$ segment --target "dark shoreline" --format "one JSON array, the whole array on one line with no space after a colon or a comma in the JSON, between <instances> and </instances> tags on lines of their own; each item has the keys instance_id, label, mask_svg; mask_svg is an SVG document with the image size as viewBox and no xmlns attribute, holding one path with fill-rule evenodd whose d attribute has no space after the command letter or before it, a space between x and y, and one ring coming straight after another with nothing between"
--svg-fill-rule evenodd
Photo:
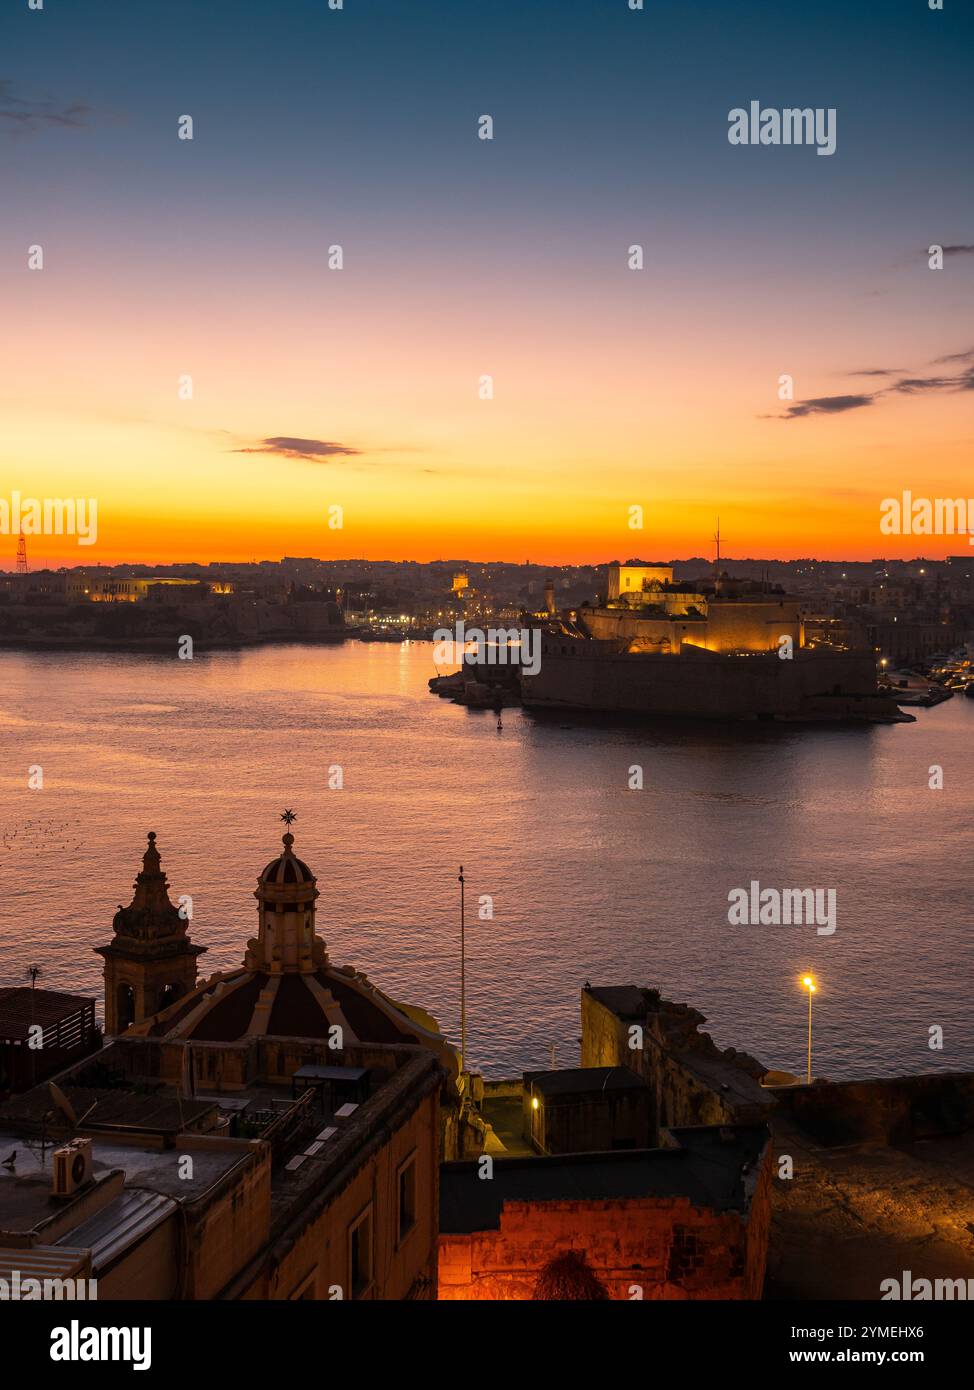
<instances>
[{"instance_id":1,"label":"dark shoreline","mask_svg":"<svg viewBox=\"0 0 974 1390\"><path fill-rule=\"evenodd\" d=\"M114 652L153 655L170 655L179 642L179 638L134 640L130 639L50 638L0 637L0 650L96 653ZM216 651L234 651L274 645L302 645L312 647L330 647L361 639L351 635L338 637L289 633L247 638L201 640L194 638L194 654L203 654ZM414 642L430 641L426 638L417 637L402 639Z\"/></svg>"}]
</instances>

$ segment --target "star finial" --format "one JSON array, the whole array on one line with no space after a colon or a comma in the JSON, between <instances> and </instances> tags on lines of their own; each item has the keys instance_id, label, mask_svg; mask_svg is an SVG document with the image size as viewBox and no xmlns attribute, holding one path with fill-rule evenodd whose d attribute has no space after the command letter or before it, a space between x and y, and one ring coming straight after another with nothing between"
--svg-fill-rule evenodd
<instances>
[{"instance_id":1,"label":"star finial","mask_svg":"<svg viewBox=\"0 0 974 1390\"><path fill-rule=\"evenodd\" d=\"M290 809L285 809L281 815L280 819L289 827L297 818L296 813Z\"/></svg>"}]
</instances>

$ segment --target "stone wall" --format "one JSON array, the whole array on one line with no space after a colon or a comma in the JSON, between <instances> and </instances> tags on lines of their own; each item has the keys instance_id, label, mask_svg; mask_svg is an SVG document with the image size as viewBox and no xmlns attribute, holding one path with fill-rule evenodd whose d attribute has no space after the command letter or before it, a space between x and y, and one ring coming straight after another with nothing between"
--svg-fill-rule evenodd
<instances>
[{"instance_id":1,"label":"stone wall","mask_svg":"<svg viewBox=\"0 0 974 1390\"><path fill-rule=\"evenodd\" d=\"M857 1143L904 1144L919 1139L963 1133L974 1128L974 1073L946 1073L905 1077L770 1088L783 1115L794 1120L810 1137L823 1146Z\"/></svg>"},{"instance_id":2,"label":"stone wall","mask_svg":"<svg viewBox=\"0 0 974 1390\"><path fill-rule=\"evenodd\" d=\"M432 1296L435 1282L439 1168L439 1090L428 1089L407 1117L385 1117L360 1163L347 1166L331 1190L310 1193L306 1212L284 1231L225 1296L254 1300L315 1299L325 1301L342 1299L395 1300ZM365 1215L371 1223L372 1281L360 1290L350 1288L350 1232ZM415 1164L415 1204L413 1224L400 1230L399 1176L404 1165Z\"/></svg>"},{"instance_id":3,"label":"stone wall","mask_svg":"<svg viewBox=\"0 0 974 1390\"><path fill-rule=\"evenodd\" d=\"M443 1300L531 1300L540 1272L555 1256L570 1251L580 1252L613 1299L759 1299L763 1280L763 1249L758 1232L750 1242L748 1225L739 1214L697 1209L685 1198L645 1198L601 1201L513 1202L504 1205L499 1230L440 1236L438 1297ZM766 1245L766 1217L760 1216Z\"/></svg>"},{"instance_id":4,"label":"stone wall","mask_svg":"<svg viewBox=\"0 0 974 1390\"><path fill-rule=\"evenodd\" d=\"M616 1065L629 1067L648 1082L653 1098L654 1141L658 1142L659 1131L666 1127L723 1124L765 1123L776 1101L771 1091L761 1086L757 1078L764 1070L759 1062L733 1049L720 1050L708 1035L698 1030L705 1017L687 1006L661 999L656 990L633 991L634 996L641 996L640 1008L624 1018L586 989L581 992L582 1067Z\"/></svg>"}]
</instances>

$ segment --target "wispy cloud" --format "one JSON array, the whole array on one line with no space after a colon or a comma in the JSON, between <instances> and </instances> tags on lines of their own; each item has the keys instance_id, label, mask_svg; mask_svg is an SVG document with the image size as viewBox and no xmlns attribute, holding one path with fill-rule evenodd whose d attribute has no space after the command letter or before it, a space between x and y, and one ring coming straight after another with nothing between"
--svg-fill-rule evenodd
<instances>
[{"instance_id":1,"label":"wispy cloud","mask_svg":"<svg viewBox=\"0 0 974 1390\"><path fill-rule=\"evenodd\" d=\"M95 109L81 102L65 104L46 99L20 97L15 94L13 82L8 79L0 79L0 132L13 136L31 134L53 127L81 128L89 124Z\"/></svg>"},{"instance_id":2,"label":"wispy cloud","mask_svg":"<svg viewBox=\"0 0 974 1390\"><path fill-rule=\"evenodd\" d=\"M908 377L898 380L887 389L891 392L910 395L929 392L957 390L962 391L972 389L972 378L974 378L974 367L967 372L954 376L920 377Z\"/></svg>"},{"instance_id":3,"label":"wispy cloud","mask_svg":"<svg viewBox=\"0 0 974 1390\"><path fill-rule=\"evenodd\" d=\"M258 444L233 450L232 452L252 454L270 454L293 459L301 459L319 462L334 457L348 457L361 455L362 450L338 442L285 436L263 438Z\"/></svg>"},{"instance_id":4,"label":"wispy cloud","mask_svg":"<svg viewBox=\"0 0 974 1390\"><path fill-rule=\"evenodd\" d=\"M974 363L974 348L957 353L949 354L945 356L934 359L934 365L938 365L955 362L969 362Z\"/></svg>"},{"instance_id":5,"label":"wispy cloud","mask_svg":"<svg viewBox=\"0 0 974 1390\"><path fill-rule=\"evenodd\" d=\"M847 373L842 373L842 375L869 377L882 377L894 375L907 370L898 366L897 368L874 368L857 370Z\"/></svg>"},{"instance_id":6,"label":"wispy cloud","mask_svg":"<svg viewBox=\"0 0 974 1390\"><path fill-rule=\"evenodd\" d=\"M970 364L960 373L925 376L903 375L872 392L827 396L793 402L782 414L762 417L787 421L820 414L831 415L864 408L888 395L913 396L935 393L950 393L974 391L974 349L935 358L931 365L940 366L950 363ZM847 373L851 376L887 378L904 369L887 369L871 368Z\"/></svg>"},{"instance_id":7,"label":"wispy cloud","mask_svg":"<svg viewBox=\"0 0 974 1390\"><path fill-rule=\"evenodd\" d=\"M835 414L868 406L879 393L828 396L800 401L789 406L786 415L774 418L793 419L816 414Z\"/></svg>"}]
</instances>

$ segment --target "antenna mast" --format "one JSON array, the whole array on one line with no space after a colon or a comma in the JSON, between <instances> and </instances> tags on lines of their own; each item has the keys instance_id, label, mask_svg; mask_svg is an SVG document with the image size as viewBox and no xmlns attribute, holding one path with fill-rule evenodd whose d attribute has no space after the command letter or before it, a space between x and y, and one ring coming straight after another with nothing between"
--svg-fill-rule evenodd
<instances>
[{"instance_id":1,"label":"antenna mast","mask_svg":"<svg viewBox=\"0 0 974 1390\"><path fill-rule=\"evenodd\" d=\"M458 880L461 888L460 903L461 980L461 1025L460 1076L461 1088L463 1085L463 1079L466 1066L466 1026L465 971L465 882L462 864Z\"/></svg>"}]
</instances>

